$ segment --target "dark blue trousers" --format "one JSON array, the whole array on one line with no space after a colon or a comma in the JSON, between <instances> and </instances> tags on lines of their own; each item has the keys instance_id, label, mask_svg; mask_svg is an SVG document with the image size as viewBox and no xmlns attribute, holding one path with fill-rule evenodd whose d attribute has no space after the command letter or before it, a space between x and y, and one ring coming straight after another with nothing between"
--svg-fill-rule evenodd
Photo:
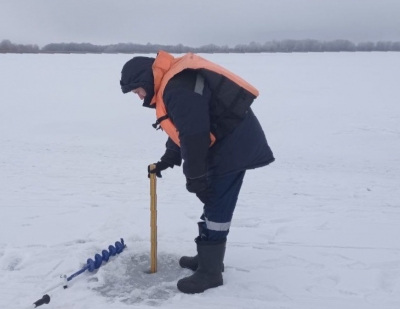
<instances>
[{"instance_id":1,"label":"dark blue trousers","mask_svg":"<svg viewBox=\"0 0 400 309\"><path fill-rule=\"evenodd\" d=\"M245 171L239 172L220 177L207 177L208 186L207 190L197 194L197 197L204 203L203 214L201 218L204 222L201 234L200 236L206 240L214 241L223 239L227 237L240 190L244 179Z\"/></svg>"}]
</instances>

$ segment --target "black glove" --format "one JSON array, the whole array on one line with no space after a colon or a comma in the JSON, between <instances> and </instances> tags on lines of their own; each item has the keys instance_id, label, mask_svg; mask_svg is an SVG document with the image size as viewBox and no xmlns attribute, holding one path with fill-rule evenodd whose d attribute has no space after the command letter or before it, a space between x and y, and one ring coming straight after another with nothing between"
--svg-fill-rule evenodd
<instances>
[{"instance_id":1,"label":"black glove","mask_svg":"<svg viewBox=\"0 0 400 309\"><path fill-rule=\"evenodd\" d=\"M187 178L187 180L186 187L189 192L197 194L196 195L203 204L204 204L208 203L210 190L208 187L208 185L206 176L203 176L203 177L192 179Z\"/></svg>"},{"instance_id":2,"label":"black glove","mask_svg":"<svg viewBox=\"0 0 400 309\"><path fill-rule=\"evenodd\" d=\"M150 177L150 174L157 174L155 175L159 178L162 178L161 171L162 171L168 168L172 168L174 166L162 161L158 161L160 162L154 163L155 167L154 169L150 170L150 167L151 165L148 166L148 177Z\"/></svg>"},{"instance_id":3,"label":"black glove","mask_svg":"<svg viewBox=\"0 0 400 309\"><path fill-rule=\"evenodd\" d=\"M207 204L210 200L211 196L210 192L211 192L209 188L208 188L204 190L196 193L197 198L204 204Z\"/></svg>"},{"instance_id":4,"label":"black glove","mask_svg":"<svg viewBox=\"0 0 400 309\"><path fill-rule=\"evenodd\" d=\"M202 176L202 177L193 179L187 178L186 187L189 192L194 193L198 193L203 191L207 189L207 180L206 176Z\"/></svg>"}]
</instances>

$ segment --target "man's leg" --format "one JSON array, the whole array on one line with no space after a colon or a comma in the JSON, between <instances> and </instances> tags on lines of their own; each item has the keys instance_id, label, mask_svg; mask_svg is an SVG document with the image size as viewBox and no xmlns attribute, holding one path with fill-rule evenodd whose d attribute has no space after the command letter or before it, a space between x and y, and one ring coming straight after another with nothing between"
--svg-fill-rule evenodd
<instances>
[{"instance_id":1,"label":"man's leg","mask_svg":"<svg viewBox=\"0 0 400 309\"><path fill-rule=\"evenodd\" d=\"M208 186L207 193L204 200L204 212L200 219L205 220L205 225L203 231L204 236L209 240L219 240L227 237L240 190L244 179L245 171L242 171L237 173L222 177L210 177L208 180Z\"/></svg>"},{"instance_id":2,"label":"man's leg","mask_svg":"<svg viewBox=\"0 0 400 309\"><path fill-rule=\"evenodd\" d=\"M199 223L199 237L196 238L196 242L198 255L190 259L190 262L197 262L197 269L193 275L182 279L178 281L178 288L181 292L188 293L201 293L208 289L222 285L223 283L222 273L223 269L223 261L225 253L226 238L228 234L232 218L245 173L245 171L234 174L217 178L208 178L208 190L202 194L198 194L199 199L204 203L204 211L202 218L205 222ZM181 266L194 269L194 265L183 265L187 257L183 257L180 261Z\"/></svg>"}]
</instances>

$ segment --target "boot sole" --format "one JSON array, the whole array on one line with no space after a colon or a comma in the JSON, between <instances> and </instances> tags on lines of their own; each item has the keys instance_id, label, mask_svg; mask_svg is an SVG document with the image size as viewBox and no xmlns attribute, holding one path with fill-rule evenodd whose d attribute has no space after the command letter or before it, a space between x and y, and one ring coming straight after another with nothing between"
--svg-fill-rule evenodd
<instances>
[{"instance_id":1,"label":"boot sole","mask_svg":"<svg viewBox=\"0 0 400 309\"><path fill-rule=\"evenodd\" d=\"M223 282L215 284L212 285L200 290L194 291L190 289L184 290L186 289L179 286L179 280L177 286L177 287L179 291L185 294L198 294L203 293L207 290L212 288L216 288L223 285Z\"/></svg>"}]
</instances>

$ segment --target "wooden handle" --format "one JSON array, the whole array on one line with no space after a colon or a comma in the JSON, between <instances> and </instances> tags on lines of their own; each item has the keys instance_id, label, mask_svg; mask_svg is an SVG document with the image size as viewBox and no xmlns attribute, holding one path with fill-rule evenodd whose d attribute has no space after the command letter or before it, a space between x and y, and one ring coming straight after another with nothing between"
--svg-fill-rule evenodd
<instances>
[{"instance_id":1,"label":"wooden handle","mask_svg":"<svg viewBox=\"0 0 400 309\"><path fill-rule=\"evenodd\" d=\"M151 240L151 247L150 258L151 262L150 273L157 273L157 198L156 189L157 179L155 173L150 173L150 192L151 202L150 206L151 218L150 222L151 232L150 238ZM156 168L155 164L150 165L150 171Z\"/></svg>"}]
</instances>

